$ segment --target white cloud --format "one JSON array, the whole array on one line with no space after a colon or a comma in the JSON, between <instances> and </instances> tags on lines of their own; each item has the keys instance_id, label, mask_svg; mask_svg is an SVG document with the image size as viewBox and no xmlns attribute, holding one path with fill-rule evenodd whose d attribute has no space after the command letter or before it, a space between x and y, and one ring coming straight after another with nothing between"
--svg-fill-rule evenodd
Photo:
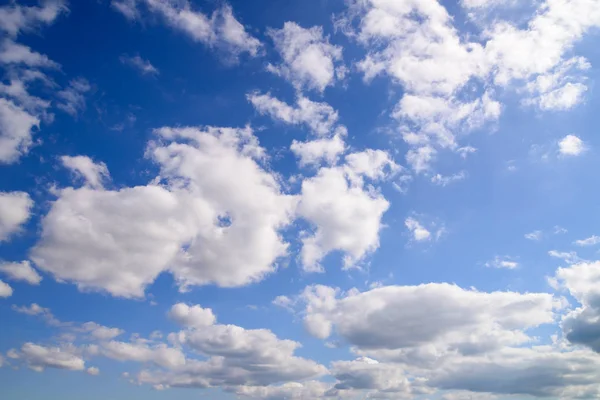
<instances>
[{"instance_id":1,"label":"white cloud","mask_svg":"<svg viewBox=\"0 0 600 400\"><path fill-rule=\"evenodd\" d=\"M411 393L409 380L400 366L392 364L380 363L375 360L366 357L362 357L352 361L337 361L332 363L331 370L332 375L338 380L334 388L338 390L367 390L376 392L366 398L377 398L376 393L386 394L400 398L404 397L409 398Z\"/></svg>"},{"instance_id":2,"label":"white cloud","mask_svg":"<svg viewBox=\"0 0 600 400\"><path fill-rule=\"evenodd\" d=\"M1 280L0 281L0 298L5 298L10 297L13 293L13 289L6 283Z\"/></svg>"},{"instance_id":3,"label":"white cloud","mask_svg":"<svg viewBox=\"0 0 600 400\"><path fill-rule=\"evenodd\" d=\"M436 174L431 178L431 182L437 185L445 187L453 183L458 182L464 180L467 176L466 172L462 171L455 174L445 176L440 174Z\"/></svg>"},{"instance_id":4,"label":"white cloud","mask_svg":"<svg viewBox=\"0 0 600 400\"><path fill-rule=\"evenodd\" d=\"M160 367L169 368L174 368L182 366L186 364L186 358L182 351L179 349L160 344L153 345L141 342L133 342L133 343L113 341L102 344L100 352L103 356L120 361L134 361L142 363L152 363Z\"/></svg>"},{"instance_id":5,"label":"white cloud","mask_svg":"<svg viewBox=\"0 0 600 400\"><path fill-rule=\"evenodd\" d=\"M456 355L471 356L497 350L507 346L517 346L534 340L526 334L527 329L554 322L554 309L560 305L549 294L502 292L489 293L463 289L455 285L431 283L417 286L390 286L373 289L362 293L350 292L339 299L334 289L317 285L306 288L301 298L307 303L306 318L319 318L325 332L333 330L352 346L355 352L380 360L400 362L415 366L434 365ZM318 328L311 332L321 332ZM328 335L319 335L322 339Z\"/></svg>"},{"instance_id":6,"label":"white cloud","mask_svg":"<svg viewBox=\"0 0 600 400\"><path fill-rule=\"evenodd\" d=\"M596 352L600 353L600 332L598 329L598 320L600 317L600 262L585 262L567 267L558 269L552 282L555 282L558 287L567 289L572 296L580 303L580 307L574 309L567 313L562 320L562 327L566 338L572 343L587 346Z\"/></svg>"},{"instance_id":7,"label":"white cloud","mask_svg":"<svg viewBox=\"0 0 600 400\"><path fill-rule=\"evenodd\" d=\"M300 166L320 165L323 163L330 165L335 165L340 157L346 150L346 146L343 139L340 135L336 135L331 138L325 138L313 140L305 142L300 142L293 139L290 149L299 159Z\"/></svg>"},{"instance_id":8,"label":"white cloud","mask_svg":"<svg viewBox=\"0 0 600 400\"><path fill-rule=\"evenodd\" d=\"M96 376L100 374L100 370L96 367L88 367L86 371L89 375Z\"/></svg>"},{"instance_id":9,"label":"white cloud","mask_svg":"<svg viewBox=\"0 0 600 400\"><path fill-rule=\"evenodd\" d=\"M269 29L268 33L281 57L283 62L279 65L269 64L268 70L285 78L298 89L304 88L313 89L323 93L325 88L334 84L340 77L342 57L342 48L329 43L329 39L323 36L323 31L321 27L304 28L293 22L287 21L281 29Z\"/></svg>"},{"instance_id":10,"label":"white cloud","mask_svg":"<svg viewBox=\"0 0 600 400\"><path fill-rule=\"evenodd\" d=\"M91 90L91 86L87 80L83 78L78 78L70 81L68 87L58 92L57 95L61 102L57 104L58 108L74 117L85 110L86 106L85 94Z\"/></svg>"},{"instance_id":11,"label":"white cloud","mask_svg":"<svg viewBox=\"0 0 600 400\"><path fill-rule=\"evenodd\" d=\"M561 259L567 263L568 264L572 264L577 263L581 261L585 261L578 256L576 252L561 252L554 250L549 250L548 255L552 257Z\"/></svg>"},{"instance_id":12,"label":"white cloud","mask_svg":"<svg viewBox=\"0 0 600 400\"><path fill-rule=\"evenodd\" d=\"M87 322L82 325L80 329L85 332L89 333L92 338L98 340L110 340L124 333L123 329L116 328L112 328L100 325L94 322Z\"/></svg>"},{"instance_id":13,"label":"white cloud","mask_svg":"<svg viewBox=\"0 0 600 400\"><path fill-rule=\"evenodd\" d=\"M235 388L235 394L249 398L268 400L280 400L284 399L303 400L313 400L325 397L331 385L318 381L307 381L303 382L287 382L278 386L240 386Z\"/></svg>"},{"instance_id":14,"label":"white cloud","mask_svg":"<svg viewBox=\"0 0 600 400\"><path fill-rule=\"evenodd\" d=\"M151 184L112 191L86 188L66 188L58 191L58 198L42 221L41 239L32 251L31 257L38 267L55 275L59 279L75 282L81 288L104 290L116 296L142 297L145 287L164 271L170 271L182 289L194 285L215 284L226 287L242 286L260 280L275 270L277 259L286 255L287 245L279 235L279 230L291 223L296 201L295 197L282 193L277 177L260 167L265 153L250 129L217 128L209 127L204 130L196 128L161 128L155 132L162 140L150 144L147 153L161 168L159 179L166 184L159 186Z\"/></svg>"},{"instance_id":15,"label":"white cloud","mask_svg":"<svg viewBox=\"0 0 600 400\"><path fill-rule=\"evenodd\" d=\"M559 149L559 153L566 156L577 156L583 153L587 149L584 143L581 139L574 135L567 135L558 143Z\"/></svg>"},{"instance_id":16,"label":"white cloud","mask_svg":"<svg viewBox=\"0 0 600 400\"><path fill-rule=\"evenodd\" d=\"M592 236L585 239L577 240L573 243L579 246L593 246L599 244L600 244L600 237L595 235L592 235Z\"/></svg>"},{"instance_id":17,"label":"white cloud","mask_svg":"<svg viewBox=\"0 0 600 400\"><path fill-rule=\"evenodd\" d=\"M200 305L189 306L183 303L177 303L170 308L169 317L179 324L185 327L196 328L201 328L211 326L216 322L216 318L211 309L202 308Z\"/></svg>"},{"instance_id":18,"label":"white cloud","mask_svg":"<svg viewBox=\"0 0 600 400\"><path fill-rule=\"evenodd\" d=\"M62 323L54 316L49 308L42 307L36 303L33 303L29 306L19 306L13 305L12 308L16 312L32 316L37 316L42 318L48 325L56 327L66 325Z\"/></svg>"},{"instance_id":19,"label":"white cloud","mask_svg":"<svg viewBox=\"0 0 600 400\"><path fill-rule=\"evenodd\" d=\"M19 263L17 262L0 262L0 273L2 273L9 277L10 279L18 281L24 281L32 285L39 285L42 279L42 278L37 272L31 265L30 262L25 260Z\"/></svg>"},{"instance_id":20,"label":"white cloud","mask_svg":"<svg viewBox=\"0 0 600 400\"><path fill-rule=\"evenodd\" d=\"M63 165L74 173L77 177L81 177L90 188L99 189L103 188L103 181L110 179L110 175L106 164L102 162L96 163L93 160L86 156L62 156L60 159Z\"/></svg>"},{"instance_id":21,"label":"white cloud","mask_svg":"<svg viewBox=\"0 0 600 400\"><path fill-rule=\"evenodd\" d=\"M27 112L22 108L15 105L12 101L0 98L0 164L11 164L17 162L22 155L27 154L32 144L32 131L35 127L39 129L40 120Z\"/></svg>"},{"instance_id":22,"label":"white cloud","mask_svg":"<svg viewBox=\"0 0 600 400\"><path fill-rule=\"evenodd\" d=\"M524 235L525 238L529 240L536 241L542 240L541 239L543 235L543 232L539 230L534 230L536 231L533 231Z\"/></svg>"},{"instance_id":23,"label":"white cloud","mask_svg":"<svg viewBox=\"0 0 600 400\"><path fill-rule=\"evenodd\" d=\"M212 13L210 17L199 11L194 11L190 2L186 0L175 2L168 0L113 0L111 5L129 19L139 19L141 14L138 5L142 4L152 13L159 15L167 25L174 29L181 31L193 40L202 43L211 48L215 48L225 53L232 61L236 61L240 54L247 53L251 56L257 56L262 46L259 40L250 35L242 24L234 17L232 7L225 3Z\"/></svg>"},{"instance_id":24,"label":"white cloud","mask_svg":"<svg viewBox=\"0 0 600 400\"><path fill-rule=\"evenodd\" d=\"M340 250L344 252L344 268L352 268L369 253L377 249L379 245L379 232L382 227L381 218L390 205L376 189L366 190L363 186L363 178L379 179L385 176L384 169L388 164L390 158L386 155L384 162L376 165L367 161L371 159L368 152L348 155L346 159L350 163L340 167L321 168L316 176L303 180L301 197L298 207L298 214L312 224L316 228L313 234L306 233L302 240L301 263L306 271L323 271L319 261L332 250Z\"/></svg>"},{"instance_id":25,"label":"white cloud","mask_svg":"<svg viewBox=\"0 0 600 400\"><path fill-rule=\"evenodd\" d=\"M295 107L288 104L272 96L270 93L264 94L257 92L253 92L247 95L247 98L260 114L267 115L274 119L288 124L297 125L305 125L315 134L319 136L326 136L332 133L338 121L338 113L329 104L322 102L314 102L301 95L297 97Z\"/></svg>"},{"instance_id":26,"label":"white cloud","mask_svg":"<svg viewBox=\"0 0 600 400\"><path fill-rule=\"evenodd\" d=\"M0 46L0 64L19 65L25 65L29 67L43 67L56 69L60 67L58 64L51 60L45 55L36 52L27 46L15 42L9 39L5 39Z\"/></svg>"},{"instance_id":27,"label":"white cloud","mask_svg":"<svg viewBox=\"0 0 600 400\"><path fill-rule=\"evenodd\" d=\"M277 306L279 307L286 308L290 309L293 304L293 300L289 298L290 297L284 295L280 295L275 298L272 302L272 304Z\"/></svg>"},{"instance_id":28,"label":"white cloud","mask_svg":"<svg viewBox=\"0 0 600 400\"><path fill-rule=\"evenodd\" d=\"M19 358L26 362L30 368L38 371L42 371L46 368L55 368L79 371L85 369L85 361L78 355L76 350L70 346L60 347L47 347L28 342L23 345L19 353Z\"/></svg>"},{"instance_id":29,"label":"white cloud","mask_svg":"<svg viewBox=\"0 0 600 400\"><path fill-rule=\"evenodd\" d=\"M145 75L149 75L154 76L159 75L159 70L151 64L149 60L146 60L140 57L139 55L133 56L122 55L119 59L121 63L129 66L137 70L140 74Z\"/></svg>"},{"instance_id":30,"label":"white cloud","mask_svg":"<svg viewBox=\"0 0 600 400\"><path fill-rule=\"evenodd\" d=\"M22 226L30 217L32 208L34 204L28 193L23 192L0 192L0 242L9 240L11 236L20 232Z\"/></svg>"},{"instance_id":31,"label":"white cloud","mask_svg":"<svg viewBox=\"0 0 600 400\"><path fill-rule=\"evenodd\" d=\"M424 227L421 223L414 218L408 217L405 221L405 226L411 233L415 241L425 241L431 239L431 232Z\"/></svg>"},{"instance_id":32,"label":"white cloud","mask_svg":"<svg viewBox=\"0 0 600 400\"><path fill-rule=\"evenodd\" d=\"M12 36L17 36L19 33L31 31L42 25L51 25L59 15L68 11L65 0L46 0L39 6L24 6L14 3L0 7L0 29Z\"/></svg>"},{"instance_id":33,"label":"white cloud","mask_svg":"<svg viewBox=\"0 0 600 400\"><path fill-rule=\"evenodd\" d=\"M406 160L416 173L421 173L426 171L430 169L430 164L434 159L437 152L433 147L429 146L424 146L409 150L406 156Z\"/></svg>"},{"instance_id":34,"label":"white cloud","mask_svg":"<svg viewBox=\"0 0 600 400\"><path fill-rule=\"evenodd\" d=\"M507 269L511 270L519 267L519 263L512 258L507 256L502 257L498 256L495 256L494 259L485 263L485 266L489 268L503 269Z\"/></svg>"}]
</instances>

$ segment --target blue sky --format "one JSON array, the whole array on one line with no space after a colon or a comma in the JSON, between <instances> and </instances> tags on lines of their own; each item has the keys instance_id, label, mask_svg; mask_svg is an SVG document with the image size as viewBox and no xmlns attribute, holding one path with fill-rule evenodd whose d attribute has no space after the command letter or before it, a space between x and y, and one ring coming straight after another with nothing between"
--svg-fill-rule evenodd
<instances>
[{"instance_id":1,"label":"blue sky","mask_svg":"<svg viewBox=\"0 0 600 400\"><path fill-rule=\"evenodd\" d=\"M416 0L209 1L193 0L4 1L0 9L0 325L0 394L6 399L183 399L191 396L220 399L462 399L600 398L600 280L597 157L600 1L596 0L462 0L458 1Z\"/></svg>"}]
</instances>

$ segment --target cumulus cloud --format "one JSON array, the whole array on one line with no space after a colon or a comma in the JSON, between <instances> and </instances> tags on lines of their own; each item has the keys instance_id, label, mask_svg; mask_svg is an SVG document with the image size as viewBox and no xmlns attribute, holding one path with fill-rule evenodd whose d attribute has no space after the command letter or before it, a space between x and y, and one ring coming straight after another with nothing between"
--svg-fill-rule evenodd
<instances>
[{"instance_id":1,"label":"cumulus cloud","mask_svg":"<svg viewBox=\"0 0 600 400\"><path fill-rule=\"evenodd\" d=\"M380 75L386 75L403 87L403 96L392 114L399 122L402 135L411 148L407 157L417 173L426 170L433 159L431 150L449 149L457 152L459 135L498 120L503 107L494 97L495 87L510 87L525 95L523 103L535 105L543 110L567 110L582 102L587 88L584 74L590 64L582 57L564 58L578 40L600 23L594 2L586 0L570 1L543 1L536 5L538 9L529 20L519 20L519 24L496 18L483 26L479 36L482 40L473 40L472 32L464 33L456 29L454 19L443 5L436 0L396 2L375 0L359 1L349 1L348 12L336 21L346 33L367 49L367 55L356 64L367 82ZM470 0L461 3L466 9L479 11L510 3L502 0Z\"/></svg>"},{"instance_id":2,"label":"cumulus cloud","mask_svg":"<svg viewBox=\"0 0 600 400\"><path fill-rule=\"evenodd\" d=\"M586 149L584 142L578 137L574 135L568 135L559 141L558 145L559 149L559 153L566 156L577 156L583 153Z\"/></svg>"},{"instance_id":3,"label":"cumulus cloud","mask_svg":"<svg viewBox=\"0 0 600 400\"><path fill-rule=\"evenodd\" d=\"M251 56L257 56L262 46L259 40L250 35L244 26L234 17L232 7L225 3L212 13L210 17L199 11L195 11L188 0L174 2L167 0L112 0L112 7L121 13L127 18L132 20L139 19L141 15L140 7L143 5L150 13L160 16L166 25L185 34L194 41L202 43L210 48L214 48L225 53L233 62L242 54L247 53Z\"/></svg>"},{"instance_id":4,"label":"cumulus cloud","mask_svg":"<svg viewBox=\"0 0 600 400\"><path fill-rule=\"evenodd\" d=\"M88 333L93 339L100 340L110 340L124 333L123 329L116 328L112 328L101 325L94 322L87 322L82 325L80 329L84 332Z\"/></svg>"},{"instance_id":5,"label":"cumulus cloud","mask_svg":"<svg viewBox=\"0 0 600 400\"><path fill-rule=\"evenodd\" d=\"M405 224L406 228L410 231L415 241L421 241L430 240L431 236L431 232L424 227L420 222L413 218L411 216L405 220Z\"/></svg>"},{"instance_id":6,"label":"cumulus cloud","mask_svg":"<svg viewBox=\"0 0 600 400\"><path fill-rule=\"evenodd\" d=\"M27 154L33 142L32 137L34 128L39 128L40 122L39 118L29 113L11 101L0 97L0 164L11 164L17 162L22 155Z\"/></svg>"},{"instance_id":7,"label":"cumulus cloud","mask_svg":"<svg viewBox=\"0 0 600 400\"><path fill-rule=\"evenodd\" d=\"M287 21L281 29L269 29L268 34L272 39L278 52L282 59L282 63L278 65L269 64L268 70L283 77L298 89L305 88L323 92L325 88L334 84L336 80L341 79L345 70L342 64L342 48L329 43L328 37L324 37L322 27L303 28L296 23Z\"/></svg>"},{"instance_id":8,"label":"cumulus cloud","mask_svg":"<svg viewBox=\"0 0 600 400\"><path fill-rule=\"evenodd\" d=\"M74 282L81 288L104 290L116 296L142 297L145 287L164 271L171 271L182 289L192 285L216 284L227 287L242 286L259 280L276 269L276 260L286 255L287 246L278 231L290 223L296 202L295 198L282 192L277 178L260 166L265 153L250 129L218 128L209 127L204 130L196 128L163 128L156 131L159 141L150 143L147 153L160 167L160 178L165 184L121 188L113 191L92 189L87 187L62 189L42 223L41 241L32 249L31 257L38 267L53 274L60 279ZM206 175L205 170L215 171Z\"/></svg>"},{"instance_id":9,"label":"cumulus cloud","mask_svg":"<svg viewBox=\"0 0 600 400\"><path fill-rule=\"evenodd\" d=\"M339 299L335 290L317 285L308 287L301 296L307 305L306 316L311 321L319 320L321 325L327 328L324 332L333 328L339 335L363 354L373 358L422 364L438 361L448 355L457 352L464 355L479 354L506 346L525 344L533 339L526 334L526 329L553 322L554 309L559 306L550 294L524 294L508 292L495 292L489 293L463 289L455 285L431 283L418 286L390 286L377 288L361 293L348 293Z\"/></svg>"},{"instance_id":10,"label":"cumulus cloud","mask_svg":"<svg viewBox=\"0 0 600 400\"><path fill-rule=\"evenodd\" d=\"M71 346L55 347L48 347L28 342L21 347L18 357L22 360L33 370L40 372L47 368L53 368L80 371L85 369L85 362L78 353L76 349Z\"/></svg>"},{"instance_id":11,"label":"cumulus cloud","mask_svg":"<svg viewBox=\"0 0 600 400\"><path fill-rule=\"evenodd\" d=\"M0 242L9 240L12 235L20 232L22 226L30 217L32 208L34 204L28 193L23 192L0 192Z\"/></svg>"},{"instance_id":12,"label":"cumulus cloud","mask_svg":"<svg viewBox=\"0 0 600 400\"><path fill-rule=\"evenodd\" d=\"M42 278L37 272L31 265L29 261L26 260L21 262L0 262L0 272L6 275L9 279L19 281L24 281L32 285L39 285L42 279Z\"/></svg>"},{"instance_id":13,"label":"cumulus cloud","mask_svg":"<svg viewBox=\"0 0 600 400\"><path fill-rule=\"evenodd\" d=\"M1 280L0 281L0 298L6 298L12 296L13 292L13 290L10 285L9 285Z\"/></svg>"},{"instance_id":14,"label":"cumulus cloud","mask_svg":"<svg viewBox=\"0 0 600 400\"><path fill-rule=\"evenodd\" d=\"M573 343L587 346L596 352L600 353L600 333L597 322L600 317L600 262L596 261L594 262L585 262L564 268L559 268L551 282L557 287L565 289L580 303L580 307L576 308L568 313L563 317L562 324L565 336L569 341Z\"/></svg>"},{"instance_id":15,"label":"cumulus cloud","mask_svg":"<svg viewBox=\"0 0 600 400\"><path fill-rule=\"evenodd\" d=\"M103 188L103 181L110 179L110 175L106 164L102 162L96 163L90 158L86 156L62 156L60 159L63 165L71 171L76 176L82 178L85 182L85 184L91 188L98 189Z\"/></svg>"},{"instance_id":16,"label":"cumulus cloud","mask_svg":"<svg viewBox=\"0 0 600 400\"><path fill-rule=\"evenodd\" d=\"M159 70L151 64L149 60L146 60L140 57L139 55L133 56L122 55L119 59L121 63L137 70L140 74L144 75L148 75L155 76L159 74Z\"/></svg>"},{"instance_id":17,"label":"cumulus cloud","mask_svg":"<svg viewBox=\"0 0 600 400\"><path fill-rule=\"evenodd\" d=\"M205 309L198 305L190 306L183 303L174 304L169 312L169 317L179 324L185 327L196 328L200 328L210 326L216 322L216 318L211 309Z\"/></svg>"},{"instance_id":18,"label":"cumulus cloud","mask_svg":"<svg viewBox=\"0 0 600 400\"><path fill-rule=\"evenodd\" d=\"M314 234L306 233L302 240L301 263L306 271L322 271L320 261L325 255L334 250L344 251L344 268L351 268L379 246L379 232L382 227L381 218L390 205L381 194L374 190L369 190L364 187L364 179L375 181L388 177L387 168L394 164L385 152L377 153L365 152L349 154L346 158L346 164L342 166L321 168L315 177L305 179L302 184L301 196L297 213L315 227Z\"/></svg>"},{"instance_id":19,"label":"cumulus cloud","mask_svg":"<svg viewBox=\"0 0 600 400\"><path fill-rule=\"evenodd\" d=\"M247 95L248 100L260 114L267 115L274 119L288 124L297 125L305 125L315 134L319 136L325 136L332 132L338 121L338 112L328 104L323 102L314 102L301 95L297 97L295 106L292 106L274 97L270 93L262 94L258 92L253 92Z\"/></svg>"},{"instance_id":20,"label":"cumulus cloud","mask_svg":"<svg viewBox=\"0 0 600 400\"><path fill-rule=\"evenodd\" d=\"M294 140L289 148L296 156L299 160L300 166L320 165L323 163L330 165L335 165L347 148L343 139L340 135L336 135L331 138L318 139L305 142Z\"/></svg>"}]
</instances>

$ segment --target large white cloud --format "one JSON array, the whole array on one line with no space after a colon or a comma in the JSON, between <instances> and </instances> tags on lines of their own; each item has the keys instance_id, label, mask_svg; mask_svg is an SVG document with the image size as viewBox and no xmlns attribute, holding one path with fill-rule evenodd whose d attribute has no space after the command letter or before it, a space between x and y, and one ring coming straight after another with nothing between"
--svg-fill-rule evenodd
<instances>
[{"instance_id":1,"label":"large white cloud","mask_svg":"<svg viewBox=\"0 0 600 400\"><path fill-rule=\"evenodd\" d=\"M305 179L302 184L302 194L297 213L314 226L314 233L305 235L302 240L303 244L301 255L302 266L307 271L322 271L320 261L328 253L335 250L344 251L344 268L354 267L369 253L377 249L379 245L379 233L382 227L382 216L389 206L389 202L375 189L365 187L364 178L376 181L387 177L395 172L398 168L386 152L368 150L360 153L352 153L346 157L346 165L321 168L315 177Z\"/></svg>"},{"instance_id":2,"label":"large white cloud","mask_svg":"<svg viewBox=\"0 0 600 400\"><path fill-rule=\"evenodd\" d=\"M24 361L30 368L37 371L41 371L47 368L54 368L80 371L85 369L85 362L78 353L78 350L72 346L54 347L48 347L28 342L21 347L18 357Z\"/></svg>"},{"instance_id":3,"label":"large white cloud","mask_svg":"<svg viewBox=\"0 0 600 400\"><path fill-rule=\"evenodd\" d=\"M281 76L288 80L298 89L307 88L323 92L326 87L334 84L336 80L342 79L346 69L341 65L342 59L342 48L329 43L328 37L324 37L322 27L303 28L294 22L286 22L281 29L271 29L267 32L271 37L282 59L282 63L278 65L269 64L268 70Z\"/></svg>"},{"instance_id":4,"label":"large white cloud","mask_svg":"<svg viewBox=\"0 0 600 400\"><path fill-rule=\"evenodd\" d=\"M193 128L164 128L156 131L160 139L149 146L148 154L161 168L160 178L165 184L133 187L112 191L87 188L66 188L61 190L49 213L43 218L41 240L32 250L31 259L41 268L54 274L57 278L74 282L82 288L103 289L114 295L128 297L142 297L145 288L163 271L171 271L181 287L213 283L225 287L241 286L259 280L275 270L277 258L287 255L287 246L278 232L290 222L296 202L294 197L282 193L277 178L261 166L264 152L250 129L214 128L201 129Z\"/></svg>"},{"instance_id":5,"label":"large white cloud","mask_svg":"<svg viewBox=\"0 0 600 400\"><path fill-rule=\"evenodd\" d=\"M29 219L33 205L33 201L27 193L23 192L0 192L0 242L9 240L12 235L19 232L23 224Z\"/></svg>"}]
</instances>

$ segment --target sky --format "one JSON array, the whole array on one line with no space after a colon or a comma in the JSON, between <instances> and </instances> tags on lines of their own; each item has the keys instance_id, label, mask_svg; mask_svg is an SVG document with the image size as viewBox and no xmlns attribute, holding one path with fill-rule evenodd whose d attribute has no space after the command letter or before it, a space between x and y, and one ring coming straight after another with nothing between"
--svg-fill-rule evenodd
<instances>
[{"instance_id":1,"label":"sky","mask_svg":"<svg viewBox=\"0 0 600 400\"><path fill-rule=\"evenodd\" d=\"M600 78L600 0L254 0L4 0L0 6L0 398L9 400L142 399L264 399L268 400L369 399L466 400L600 399L600 205L598 201Z\"/></svg>"}]
</instances>

